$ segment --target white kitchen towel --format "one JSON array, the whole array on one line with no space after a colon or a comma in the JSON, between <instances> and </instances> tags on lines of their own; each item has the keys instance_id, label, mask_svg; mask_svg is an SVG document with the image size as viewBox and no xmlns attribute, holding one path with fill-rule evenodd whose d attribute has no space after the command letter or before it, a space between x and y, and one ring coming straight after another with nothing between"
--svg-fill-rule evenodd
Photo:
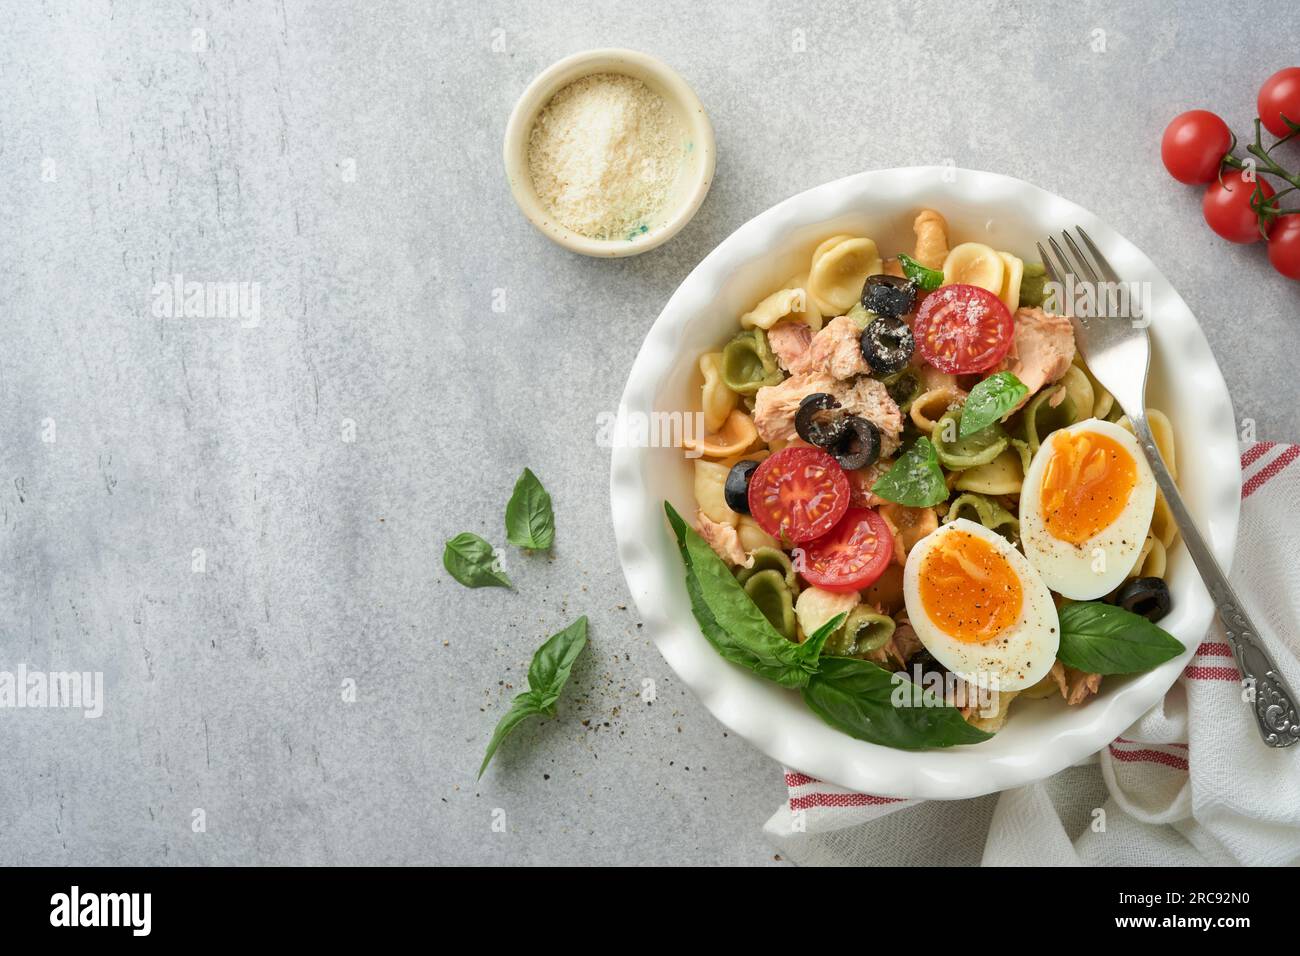
<instances>
[{"instance_id":1,"label":"white kitchen towel","mask_svg":"<svg viewBox=\"0 0 1300 956\"><path fill-rule=\"evenodd\" d=\"M1267 748L1260 740L1251 708L1243 702L1240 676L1218 622L1164 699L1094 758L1040 783L972 800L946 801L901 800L851 792L787 769L788 800L767 823L764 831L787 860L806 865L1300 865L1300 744L1284 749ZM1242 514L1232 584L1251 613L1271 653L1293 688L1300 687L1300 528L1294 516L1300 493L1300 445L1260 442L1242 446Z\"/></svg>"}]
</instances>

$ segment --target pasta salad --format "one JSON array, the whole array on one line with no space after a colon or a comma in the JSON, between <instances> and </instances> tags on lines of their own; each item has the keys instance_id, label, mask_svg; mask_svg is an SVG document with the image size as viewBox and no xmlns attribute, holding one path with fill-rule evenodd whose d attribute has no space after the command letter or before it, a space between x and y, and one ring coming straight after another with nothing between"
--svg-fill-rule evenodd
<instances>
[{"instance_id":1,"label":"pasta salad","mask_svg":"<svg viewBox=\"0 0 1300 956\"><path fill-rule=\"evenodd\" d=\"M722 347L699 358L704 434L687 442L694 454L694 521L665 504L686 566L688 592L701 630L723 657L802 693L809 706L830 725L861 739L907 749L977 743L1001 728L1015 699L1057 698L1074 707L1098 692L1104 675L1145 671L1183 651L1181 643L1154 625L1171 607L1164 567L1178 531L1125 416L1078 355L1070 320L1051 311L1044 267L976 241L952 244L943 214L926 208L915 217L912 252L884 258L870 237L835 234L816 247L806 269L739 316L737 332ZM1177 477L1172 427L1165 414L1148 412L1164 460Z\"/></svg>"}]
</instances>

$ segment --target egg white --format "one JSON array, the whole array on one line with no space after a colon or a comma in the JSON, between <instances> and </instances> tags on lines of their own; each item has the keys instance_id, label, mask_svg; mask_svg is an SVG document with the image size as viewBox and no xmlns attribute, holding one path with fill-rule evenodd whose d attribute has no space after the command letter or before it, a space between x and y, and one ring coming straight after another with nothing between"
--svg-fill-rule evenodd
<instances>
[{"instance_id":1,"label":"egg white","mask_svg":"<svg viewBox=\"0 0 1300 956\"><path fill-rule=\"evenodd\" d=\"M1021 490L1019 513L1021 542L1029 561L1052 590L1074 600L1091 600L1109 593L1121 584L1137 562L1151 523L1157 491L1154 477L1135 437L1116 424L1096 419L1089 419L1051 433L1043 442L1032 461ZM1044 520L1041 493L1043 474L1060 436L1090 431L1114 439L1133 458L1136 468L1136 484L1124 508L1115 520L1079 546L1056 538L1048 532Z\"/></svg>"},{"instance_id":2,"label":"egg white","mask_svg":"<svg viewBox=\"0 0 1300 956\"><path fill-rule=\"evenodd\" d=\"M909 621L921 642L938 662L966 681L991 690L1018 691L1033 685L1046 676L1055 661L1059 644L1059 621L1055 605L1048 588L1023 555L999 534L967 519L959 518L929 534L911 549L904 568L904 597ZM927 555L947 537L958 532L966 532L987 542L1009 563L1021 586L1022 606L1017 619L992 640L980 643L962 642L951 636L929 617L920 596L921 569Z\"/></svg>"}]
</instances>

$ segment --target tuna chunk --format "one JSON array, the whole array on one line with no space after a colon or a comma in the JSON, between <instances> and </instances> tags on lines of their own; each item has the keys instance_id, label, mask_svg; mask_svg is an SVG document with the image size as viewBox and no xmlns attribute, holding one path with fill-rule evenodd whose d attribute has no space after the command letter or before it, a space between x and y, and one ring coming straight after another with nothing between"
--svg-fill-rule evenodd
<instances>
[{"instance_id":1,"label":"tuna chunk","mask_svg":"<svg viewBox=\"0 0 1300 956\"><path fill-rule=\"evenodd\" d=\"M796 374L807 369L807 354L813 339L812 329L805 322L785 320L777 323L767 331L768 342L781 367L792 374Z\"/></svg>"},{"instance_id":2,"label":"tuna chunk","mask_svg":"<svg viewBox=\"0 0 1300 956\"><path fill-rule=\"evenodd\" d=\"M881 432L881 457L890 457L896 450L903 423L901 413L881 382L868 378L860 378L852 383L839 381L827 374L819 372L807 372L791 376L779 385L760 388L755 397L754 423L763 441L788 441L796 437L794 420L801 401L808 395L820 392L831 394L849 414L857 415L874 423Z\"/></svg>"},{"instance_id":3,"label":"tuna chunk","mask_svg":"<svg viewBox=\"0 0 1300 956\"><path fill-rule=\"evenodd\" d=\"M1066 667L1059 660L1054 663L1050 673L1067 704L1073 706L1083 702L1099 690L1101 679L1101 674L1089 673Z\"/></svg>"},{"instance_id":4,"label":"tuna chunk","mask_svg":"<svg viewBox=\"0 0 1300 956\"><path fill-rule=\"evenodd\" d=\"M1029 390L1030 397L1044 386L1059 379L1068 371L1075 354L1074 331L1068 318L1047 313L1040 308L1021 308L1015 312L1015 329L1012 347L1007 357L1007 367Z\"/></svg>"},{"instance_id":5,"label":"tuna chunk","mask_svg":"<svg viewBox=\"0 0 1300 956\"><path fill-rule=\"evenodd\" d=\"M737 530L732 526L711 520L703 511L698 511L696 518L696 529L718 556L731 565L747 565L749 560L743 547L740 542Z\"/></svg>"},{"instance_id":6,"label":"tuna chunk","mask_svg":"<svg viewBox=\"0 0 1300 956\"><path fill-rule=\"evenodd\" d=\"M834 382L830 392L850 414L857 415L875 424L881 433L880 457L892 457L898 449L900 436L903 426L903 417L897 405L889 395L886 387L881 381L861 376L852 383Z\"/></svg>"},{"instance_id":7,"label":"tuna chunk","mask_svg":"<svg viewBox=\"0 0 1300 956\"><path fill-rule=\"evenodd\" d=\"M853 320L844 315L834 319L815 335L808 350L806 370L823 372L840 381L854 376L870 374L871 369L862 354L860 343L861 331Z\"/></svg>"}]
</instances>

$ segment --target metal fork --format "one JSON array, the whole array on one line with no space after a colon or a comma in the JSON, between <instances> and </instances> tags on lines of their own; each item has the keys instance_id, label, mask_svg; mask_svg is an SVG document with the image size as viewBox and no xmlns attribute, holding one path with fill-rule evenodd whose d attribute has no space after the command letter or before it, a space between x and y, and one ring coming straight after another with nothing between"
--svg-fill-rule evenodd
<instances>
[{"instance_id":1,"label":"metal fork","mask_svg":"<svg viewBox=\"0 0 1300 956\"><path fill-rule=\"evenodd\" d=\"M1052 237L1047 240L1054 257L1038 242L1037 247L1050 278L1059 285L1093 285L1097 315L1071 318L1079 348L1092 374L1113 396L1128 417L1195 564L1213 600L1245 685L1254 687L1254 712L1262 738L1269 747L1287 747L1300 740L1300 718L1297 714L1297 698L1265 648L1254 626L1197 528L1159 452L1147 419L1144 397L1151 351L1145 322L1136 323L1133 316L1110 315L1110 299L1099 287L1102 282L1119 284L1121 280L1083 228L1074 227L1090 255L1086 255L1067 230L1061 234L1068 253Z\"/></svg>"}]
</instances>

